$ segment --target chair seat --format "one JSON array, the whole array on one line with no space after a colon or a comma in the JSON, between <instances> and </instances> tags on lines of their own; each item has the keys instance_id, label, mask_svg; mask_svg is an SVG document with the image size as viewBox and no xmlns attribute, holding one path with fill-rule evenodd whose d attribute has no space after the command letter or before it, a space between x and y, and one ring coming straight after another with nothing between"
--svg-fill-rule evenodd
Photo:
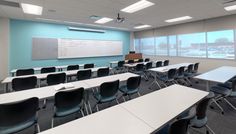
<instances>
[{"instance_id":1,"label":"chair seat","mask_svg":"<svg viewBox=\"0 0 236 134\"><path fill-rule=\"evenodd\" d=\"M207 119L208 121L207 117L206 117L202 119L197 119L197 117L196 117L191 120L190 121L190 126L196 128L201 128L207 124Z\"/></svg>"},{"instance_id":2,"label":"chair seat","mask_svg":"<svg viewBox=\"0 0 236 134\"><path fill-rule=\"evenodd\" d=\"M54 117L62 117L72 114L79 112L81 108L80 107L79 105L78 107L72 108L74 109L66 110L68 109L61 110L57 110L55 113Z\"/></svg>"},{"instance_id":3,"label":"chair seat","mask_svg":"<svg viewBox=\"0 0 236 134\"><path fill-rule=\"evenodd\" d=\"M119 89L122 93L130 95L130 94L134 94L138 92L138 89L132 89L134 90L128 89L127 90L127 86L121 86L123 87L119 87L121 88Z\"/></svg>"},{"instance_id":4,"label":"chair seat","mask_svg":"<svg viewBox=\"0 0 236 134\"><path fill-rule=\"evenodd\" d=\"M101 103L104 103L112 101L116 99L116 96L108 97L102 97L99 93L95 93L94 95L95 99Z\"/></svg>"},{"instance_id":5,"label":"chair seat","mask_svg":"<svg viewBox=\"0 0 236 134\"><path fill-rule=\"evenodd\" d=\"M231 94L231 90L227 88L220 86L213 86L212 88L211 86L211 91L215 92L213 93L221 94L225 96L229 96Z\"/></svg>"},{"instance_id":6,"label":"chair seat","mask_svg":"<svg viewBox=\"0 0 236 134\"><path fill-rule=\"evenodd\" d=\"M32 119L26 122L21 123L17 125L8 127L1 127L0 125L0 134L8 134L15 133L30 127L37 123L36 119Z\"/></svg>"}]
</instances>

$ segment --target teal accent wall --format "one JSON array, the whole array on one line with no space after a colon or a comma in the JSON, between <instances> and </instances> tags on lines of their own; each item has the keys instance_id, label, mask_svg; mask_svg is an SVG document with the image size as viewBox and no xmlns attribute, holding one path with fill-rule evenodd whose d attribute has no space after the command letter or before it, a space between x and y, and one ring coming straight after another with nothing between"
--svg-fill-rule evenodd
<instances>
[{"instance_id":1,"label":"teal accent wall","mask_svg":"<svg viewBox=\"0 0 236 134\"><path fill-rule=\"evenodd\" d=\"M11 19L10 22L10 48L9 52L10 56L10 62L9 67L11 71L11 69L24 68L37 67L62 65L75 64L94 63L98 66L108 66L110 61L122 60L124 57L124 55L128 53L130 48L130 32L112 30L108 30L104 33L83 32L75 31L68 31L68 25L53 24L49 23L45 23L30 21L19 20ZM119 40L123 41L123 56L101 57L81 58L73 59L69 59L57 60L59 59L51 60L32 60L32 37L58 38L86 39L97 40ZM89 51L88 49L84 51Z\"/></svg>"}]
</instances>

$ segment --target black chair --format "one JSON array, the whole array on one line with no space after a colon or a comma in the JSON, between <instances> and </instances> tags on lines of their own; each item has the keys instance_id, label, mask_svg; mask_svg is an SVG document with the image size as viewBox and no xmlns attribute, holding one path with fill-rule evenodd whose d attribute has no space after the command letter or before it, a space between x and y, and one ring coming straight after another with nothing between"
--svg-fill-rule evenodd
<instances>
[{"instance_id":1,"label":"black chair","mask_svg":"<svg viewBox=\"0 0 236 134\"><path fill-rule=\"evenodd\" d=\"M135 94L139 94L137 95L140 96L139 89L139 88L141 81L141 76L137 76L135 77L131 77L127 80L127 84L125 86L121 86L120 90L123 94L122 97L123 95L123 100L126 101L125 98L126 96L130 97L128 98L131 99L131 95Z\"/></svg>"},{"instance_id":2,"label":"black chair","mask_svg":"<svg viewBox=\"0 0 236 134\"><path fill-rule=\"evenodd\" d=\"M185 72L186 81L191 85L191 83L190 78L194 76L193 71L193 66L195 65L191 64L189 66L188 64L187 70Z\"/></svg>"},{"instance_id":3,"label":"black chair","mask_svg":"<svg viewBox=\"0 0 236 134\"><path fill-rule=\"evenodd\" d=\"M99 109L98 105L104 103L111 102L115 100L116 100L117 104L119 104L118 100L117 99L117 93L119 89L119 80L115 80L117 81L106 82L101 84L98 92L94 93L94 96L97 101L97 104L96 102L95 106L97 109L98 112L99 110Z\"/></svg>"},{"instance_id":4,"label":"black chair","mask_svg":"<svg viewBox=\"0 0 236 134\"><path fill-rule=\"evenodd\" d=\"M162 67L162 61L157 61L156 63L156 67Z\"/></svg>"},{"instance_id":5,"label":"black chair","mask_svg":"<svg viewBox=\"0 0 236 134\"><path fill-rule=\"evenodd\" d=\"M109 74L109 72L110 68L108 67L106 68L99 68L97 72L97 77L102 77L110 75Z\"/></svg>"},{"instance_id":6,"label":"black chair","mask_svg":"<svg viewBox=\"0 0 236 134\"><path fill-rule=\"evenodd\" d=\"M166 87L167 85L168 84L175 84L176 83L175 78L177 71L177 69L170 69L169 71L168 69L167 75L160 76L159 79L165 83L163 83Z\"/></svg>"},{"instance_id":7,"label":"black chair","mask_svg":"<svg viewBox=\"0 0 236 134\"><path fill-rule=\"evenodd\" d=\"M143 62L145 60L141 59L138 59L138 62Z\"/></svg>"},{"instance_id":8,"label":"black chair","mask_svg":"<svg viewBox=\"0 0 236 134\"><path fill-rule=\"evenodd\" d=\"M65 83L66 79L66 74L64 73L58 73L56 74L49 74L47 77L47 84L50 85L54 85L62 83Z\"/></svg>"},{"instance_id":9,"label":"black chair","mask_svg":"<svg viewBox=\"0 0 236 134\"><path fill-rule=\"evenodd\" d=\"M94 68L94 64L92 63L90 64L86 64L84 65L84 69L93 68Z\"/></svg>"},{"instance_id":10,"label":"black chair","mask_svg":"<svg viewBox=\"0 0 236 134\"><path fill-rule=\"evenodd\" d=\"M209 134L209 130L212 134L216 134L213 131L207 124L208 119L206 114L209 103L212 99L215 96L213 92L210 92L209 95L199 102L196 107L192 108L189 112L188 116L185 118L189 118L191 119L190 122L190 127L195 128L201 128L205 127L206 129L206 133Z\"/></svg>"},{"instance_id":11,"label":"black chair","mask_svg":"<svg viewBox=\"0 0 236 134\"><path fill-rule=\"evenodd\" d=\"M83 104L84 92L84 88L80 88L78 89L66 91L61 91L56 93L54 98L55 102L54 107L54 116L51 123L51 127L53 128L54 124L54 119L57 118L65 117L74 114L78 113L80 112L84 117L83 107L84 109Z\"/></svg>"},{"instance_id":12,"label":"black chair","mask_svg":"<svg viewBox=\"0 0 236 134\"><path fill-rule=\"evenodd\" d=\"M30 75L34 74L34 69L18 69L16 72L16 76Z\"/></svg>"},{"instance_id":13,"label":"black chair","mask_svg":"<svg viewBox=\"0 0 236 134\"><path fill-rule=\"evenodd\" d=\"M145 69L146 70L153 68L152 67L152 62L148 62L147 64L146 62Z\"/></svg>"},{"instance_id":14,"label":"black chair","mask_svg":"<svg viewBox=\"0 0 236 134\"><path fill-rule=\"evenodd\" d=\"M169 64L169 60L165 60L163 63L163 66L168 66Z\"/></svg>"},{"instance_id":15,"label":"black chair","mask_svg":"<svg viewBox=\"0 0 236 134\"><path fill-rule=\"evenodd\" d=\"M79 70L79 65L69 65L67 68L68 71L73 70Z\"/></svg>"},{"instance_id":16,"label":"black chair","mask_svg":"<svg viewBox=\"0 0 236 134\"><path fill-rule=\"evenodd\" d=\"M119 61L117 67L114 69L116 69L116 73L119 73L124 72L125 68L124 67L125 61Z\"/></svg>"},{"instance_id":17,"label":"black chair","mask_svg":"<svg viewBox=\"0 0 236 134\"><path fill-rule=\"evenodd\" d=\"M150 60L150 58L145 58L145 62L149 62Z\"/></svg>"},{"instance_id":18,"label":"black chair","mask_svg":"<svg viewBox=\"0 0 236 134\"><path fill-rule=\"evenodd\" d=\"M132 64L135 63L134 60L128 60L128 64Z\"/></svg>"},{"instance_id":19,"label":"black chair","mask_svg":"<svg viewBox=\"0 0 236 134\"><path fill-rule=\"evenodd\" d=\"M90 79L92 76L92 71L90 69L86 70L88 69L84 70L79 70L77 73L77 80L83 80Z\"/></svg>"},{"instance_id":20,"label":"black chair","mask_svg":"<svg viewBox=\"0 0 236 134\"><path fill-rule=\"evenodd\" d=\"M221 100L223 100L230 106L235 110L236 110L236 107L226 99L228 98L232 98L230 97L235 98L236 96L236 79L235 79L231 82L233 83L224 84L226 85L222 84L219 84L215 86L211 87L211 91L215 93L216 95L216 96L213 100L213 101L220 109L222 114L224 114L224 110L220 105L218 102Z\"/></svg>"},{"instance_id":21,"label":"black chair","mask_svg":"<svg viewBox=\"0 0 236 134\"><path fill-rule=\"evenodd\" d=\"M153 77L150 72L151 71L147 71L152 68L152 62L148 62L147 64L146 62L144 73L146 79L147 77L147 81L149 77Z\"/></svg>"},{"instance_id":22,"label":"black chair","mask_svg":"<svg viewBox=\"0 0 236 134\"><path fill-rule=\"evenodd\" d=\"M14 78L12 81L12 89L15 91L27 90L28 89L36 88L37 84L37 78L34 76L30 77L26 77L22 78L24 77L20 78Z\"/></svg>"},{"instance_id":23,"label":"black chair","mask_svg":"<svg viewBox=\"0 0 236 134\"><path fill-rule=\"evenodd\" d=\"M188 134L188 129L189 121L191 120L187 119L181 119L179 120L178 120L171 124L171 126L170 126L168 134Z\"/></svg>"},{"instance_id":24,"label":"black chair","mask_svg":"<svg viewBox=\"0 0 236 134\"><path fill-rule=\"evenodd\" d=\"M56 67L46 67L41 69L41 74L45 73L49 73L56 72Z\"/></svg>"},{"instance_id":25,"label":"black chair","mask_svg":"<svg viewBox=\"0 0 236 134\"><path fill-rule=\"evenodd\" d=\"M184 76L185 70L185 66L180 67L177 71L176 80L179 84L188 85L188 84L185 80L185 74Z\"/></svg>"},{"instance_id":26,"label":"black chair","mask_svg":"<svg viewBox=\"0 0 236 134\"><path fill-rule=\"evenodd\" d=\"M35 97L33 98L31 98L17 102L4 104L0 104L0 133L3 134L11 134L16 133L31 127L34 126L35 126L35 133L40 132L40 128L38 122L37 112L39 109L39 99Z\"/></svg>"},{"instance_id":27,"label":"black chair","mask_svg":"<svg viewBox=\"0 0 236 134\"><path fill-rule=\"evenodd\" d=\"M199 63L195 63L193 68L193 72L196 76L197 75L199 66Z\"/></svg>"}]
</instances>

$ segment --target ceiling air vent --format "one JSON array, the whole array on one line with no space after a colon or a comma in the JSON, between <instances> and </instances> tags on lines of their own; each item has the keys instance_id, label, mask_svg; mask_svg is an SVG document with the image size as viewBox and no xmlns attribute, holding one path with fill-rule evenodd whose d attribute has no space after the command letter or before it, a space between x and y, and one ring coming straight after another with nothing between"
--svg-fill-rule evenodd
<instances>
[{"instance_id":1,"label":"ceiling air vent","mask_svg":"<svg viewBox=\"0 0 236 134\"><path fill-rule=\"evenodd\" d=\"M16 2L8 1L4 0L0 0L0 5L7 6L11 7L20 8L20 4Z\"/></svg>"}]
</instances>

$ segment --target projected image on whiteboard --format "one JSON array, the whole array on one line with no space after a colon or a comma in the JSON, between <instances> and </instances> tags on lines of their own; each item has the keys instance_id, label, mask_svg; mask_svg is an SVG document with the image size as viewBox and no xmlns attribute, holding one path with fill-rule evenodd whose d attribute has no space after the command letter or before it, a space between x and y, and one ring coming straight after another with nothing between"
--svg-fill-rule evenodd
<instances>
[{"instance_id":1,"label":"projected image on whiteboard","mask_svg":"<svg viewBox=\"0 0 236 134\"><path fill-rule=\"evenodd\" d=\"M59 59L72 58L76 58L93 57L112 56L116 56L123 55L123 42L121 41L110 41L92 40L84 40L66 39L58 39L58 57Z\"/></svg>"}]
</instances>

